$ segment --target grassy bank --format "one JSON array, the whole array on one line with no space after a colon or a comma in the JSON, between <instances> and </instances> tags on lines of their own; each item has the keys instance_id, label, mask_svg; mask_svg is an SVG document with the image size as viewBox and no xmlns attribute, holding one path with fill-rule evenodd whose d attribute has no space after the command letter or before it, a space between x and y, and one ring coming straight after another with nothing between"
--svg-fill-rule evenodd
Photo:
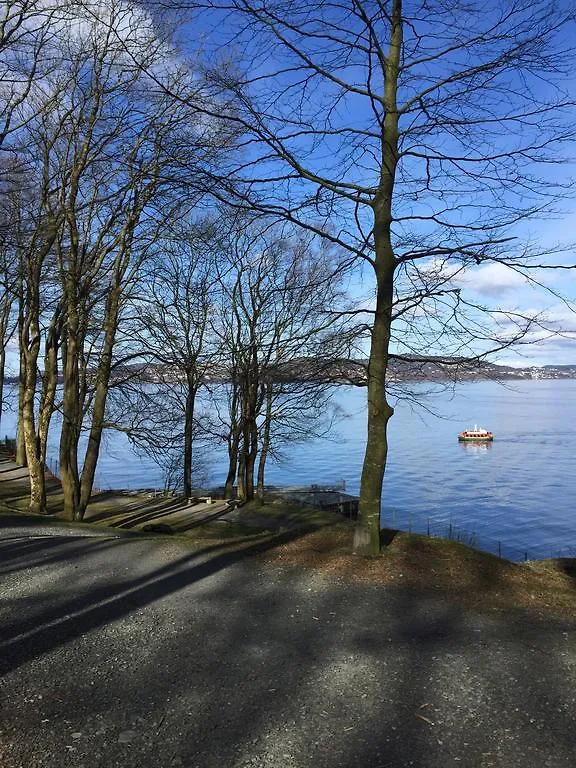
<instances>
[{"instance_id":1,"label":"grassy bank","mask_svg":"<svg viewBox=\"0 0 576 768\"><path fill-rule=\"evenodd\" d=\"M266 505L251 504L234 511L231 515L200 524L182 534L176 533L170 537L192 547L217 544L254 550L255 556L273 566L313 569L330 580L353 580L384 587L418 590L451 599L455 607L485 611L503 612L528 611L541 617L554 616L576 620L576 560L554 560L514 563L454 541L391 530L382 530L383 549L380 557L360 558L352 553L353 524L327 512L299 507L293 504L275 503ZM82 528L97 528L117 533L119 529L107 525L107 519L104 515L98 522L79 524ZM22 520L52 524L59 522L53 518L33 518L27 515ZM152 535L139 531L122 531L127 535ZM258 553L258 542L266 543L262 552Z\"/></svg>"},{"instance_id":2,"label":"grassy bank","mask_svg":"<svg viewBox=\"0 0 576 768\"><path fill-rule=\"evenodd\" d=\"M307 534L267 553L266 559L273 562L314 568L335 579L345 578L389 587L414 589L451 597L461 607L498 611L530 610L542 615L552 615L576 619L576 560L529 561L525 563L514 563L454 541L391 530L382 530L383 548L380 556L372 558L358 558L351 554L351 532L339 527Z\"/></svg>"}]
</instances>

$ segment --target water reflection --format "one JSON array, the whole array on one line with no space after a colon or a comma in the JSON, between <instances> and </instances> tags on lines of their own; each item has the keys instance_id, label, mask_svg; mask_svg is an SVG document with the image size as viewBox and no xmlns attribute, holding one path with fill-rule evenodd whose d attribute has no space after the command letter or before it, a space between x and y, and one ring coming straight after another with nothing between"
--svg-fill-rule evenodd
<instances>
[{"instance_id":1,"label":"water reflection","mask_svg":"<svg viewBox=\"0 0 576 768\"><path fill-rule=\"evenodd\" d=\"M471 455L479 455L483 454L492 449L493 443L492 441L465 442L461 441L460 440L459 444L464 451Z\"/></svg>"}]
</instances>

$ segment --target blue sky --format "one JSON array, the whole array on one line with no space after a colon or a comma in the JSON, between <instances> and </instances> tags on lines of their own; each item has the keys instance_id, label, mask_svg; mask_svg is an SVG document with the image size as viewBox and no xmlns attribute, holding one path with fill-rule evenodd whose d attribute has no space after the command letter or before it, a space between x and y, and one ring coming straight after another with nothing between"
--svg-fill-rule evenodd
<instances>
[{"instance_id":1,"label":"blue sky","mask_svg":"<svg viewBox=\"0 0 576 768\"><path fill-rule=\"evenodd\" d=\"M249 26L230 45L228 40L237 31L220 16L214 15L180 29L184 57L199 48L221 55L224 51L253 80L247 87L267 109L271 125L286 132L285 118L294 118L296 127L310 121L314 131L312 136L287 141L296 154L321 174L329 175L343 182L373 183L377 169L372 159L375 145L361 132L373 128L373 115L360 96L350 95L340 102L330 117L336 127L346 126L351 119L359 130L353 137L325 139L317 119L335 93L333 89L311 83L309 92L300 89L295 102L292 91L283 102L275 98L275 86L299 83L300 73L276 74L287 61L268 38L265 45L258 44ZM488 262L466 268L454 277L452 284L473 300L501 311L542 314L542 327L535 327L527 337L534 343L500 354L495 360L516 365L576 363L576 275L574 271L535 270L533 279L548 286L549 290L531 283L519 273L500 264ZM575 241L576 203L567 197L556 205L562 212L506 231L506 235L519 237L510 246L511 252L521 250L524 237L538 242L542 251L553 250L557 243ZM411 201L411 190L420 185L421 171L417 169L417 159L405 161L404 199L396 208L397 216L417 216L442 209L444 194L433 194ZM473 188L460 193L460 202L454 194L448 205L451 221L482 219L487 216L485 205L490 205L489 215L498 216L490 191L479 192ZM566 182L575 170L570 163L539 167L531 160L526 160L527 170L553 181ZM347 238L356 238L354 217L349 206L336 204L331 217L333 225L341 228ZM513 78L505 84L523 105L529 100L530 88L543 95L552 86L546 81L527 83L525 91L520 90L520 80ZM509 187L501 191L503 204L530 205L530 194L521 195ZM362 60L358 57L337 72L351 80L363 78ZM462 63L453 61L419 73L415 83L406 88L412 93L424 79L442 74L444 67ZM498 97L488 101L482 93L471 107L480 117L484 109L499 110ZM368 270L363 270L365 281L354 285L354 290L365 295L369 307L372 293ZM466 139L452 136L443 146L449 152L457 146L472 153L479 147L466 148ZM311 195L311 185L293 184L294 196ZM574 88L573 75L555 80L571 92ZM280 164L259 162L258 169L273 174ZM576 264L576 256L569 247L559 260ZM564 142L560 150L568 157L576 155L570 142ZM547 132L544 119L541 124L530 126L535 136ZM439 141L441 130L433 130L421 140ZM258 158L253 146L245 149L243 160ZM412 231L424 237L428 235L425 224L417 224ZM280 198L286 190L265 185L267 190ZM363 227L369 229L369 218L364 210L359 219ZM509 147L514 145L515 137L512 132L503 143ZM418 3L406 1L405 8L417 7ZM270 79L253 82L265 74L271 74ZM438 354L442 349L430 348L429 353ZM499 139L495 130L489 141ZM410 149L418 149L418 141L414 141ZM322 8L330 3L311 3ZM143 28L150 29L145 19ZM297 105L304 111L298 114ZM254 57L249 66L248 57ZM536 3L541 10L545 5Z\"/></svg>"},{"instance_id":2,"label":"blue sky","mask_svg":"<svg viewBox=\"0 0 576 768\"><path fill-rule=\"evenodd\" d=\"M532 342L500 353L497 357L499 362L516 365L576 364L576 270L535 269L531 275L533 283L520 274L500 264L492 264L475 268L467 277L464 288L488 303L503 310L515 310L542 316L542 327L535 327L527 336L526 341ZM530 226L532 239L544 253L547 249L554 250L558 243L564 243L566 247L564 254L550 256L549 263L576 264L576 253L570 245L574 238L576 226L576 204L571 200L566 200L566 208L573 208L572 212L567 211L553 219L546 219L540 222L533 221Z\"/></svg>"},{"instance_id":3,"label":"blue sky","mask_svg":"<svg viewBox=\"0 0 576 768\"><path fill-rule=\"evenodd\" d=\"M470 4L472 23L445 3L405 1L404 12L414 16L405 40L407 55L421 62L403 78L399 103L405 103L447 74L502 55L517 32L523 40L535 36L518 69L504 67L495 80L481 72L472 78L474 85L466 97L466 113L479 130L458 124L457 102L444 102L433 93L402 118L401 128L408 128L401 174L397 178L395 239L398 253L411 248L414 242L450 245L463 223L471 228L462 242L470 242L475 228L482 227L489 237L511 237L503 257L516 258L528 240L544 254L573 240L576 205L567 195L553 202L547 198L554 184L558 194L573 174L575 111L570 29L555 24L564 12L563 4L516 2L509 17L510 3ZM306 168L333 181L343 195L349 184L373 186L378 176L377 112L382 117L382 109L356 90L340 89L337 83L316 73L292 52L287 54L268 29L254 37L255 24L244 18L211 12L189 29L189 47L195 47L197 30L202 30L204 50L229 58L246 79L245 90L255 102L272 134L284 137L284 144ZM532 279L549 287L540 287L512 269L489 260L458 272L451 284L465 296L498 311L539 315L542 321L525 338L534 343L501 353L496 360L516 365L576 363L576 321L572 306L576 298L576 283L573 271L534 270ZM300 37L293 27L281 30L327 72L362 89L367 77L366 57L357 48L343 58L335 40L366 40L358 16L350 13L353 3L311 2L294 18L316 36ZM358 237L357 223L365 234L371 228L368 205L356 216L352 200L334 199L326 191L316 200L318 220L324 215L349 243ZM246 145L244 160L255 164L246 170L246 177L257 168L260 178L278 175L287 168L253 144ZM547 204L557 212L515 225L507 224L511 212ZM306 196L313 200L315 184L291 181L289 197L295 204ZM553 64L547 73L539 69L549 27L556 29L550 40ZM481 158L530 145L530 151L498 164ZM354 288L372 304L369 270L363 269L364 280ZM575 263L569 244L562 255L542 256L543 262ZM280 202L287 188L271 183L261 187ZM538 103L570 103L555 112L538 112ZM474 45L450 49L451 41L478 38ZM463 157L460 163L445 164L437 154ZM370 71L375 92L383 85L376 69ZM377 24L386 48L387 22L381 19ZM451 52L438 59L430 56L438 46ZM333 23L331 40L317 36ZM481 31L493 36L493 44L486 44ZM562 134L563 139L548 146L549 138ZM431 346L428 353L437 354L446 350ZM448 86L448 93L458 92L458 83ZM530 115L520 122L516 118L519 112ZM436 22L437 37L428 35ZM473 167L477 172L473 179L467 172Z\"/></svg>"}]
</instances>

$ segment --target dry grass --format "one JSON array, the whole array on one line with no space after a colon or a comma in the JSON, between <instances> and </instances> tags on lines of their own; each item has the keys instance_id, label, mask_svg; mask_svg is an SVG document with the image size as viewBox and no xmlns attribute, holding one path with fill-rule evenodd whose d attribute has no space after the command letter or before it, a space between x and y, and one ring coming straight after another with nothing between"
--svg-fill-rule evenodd
<instances>
[{"instance_id":1,"label":"dry grass","mask_svg":"<svg viewBox=\"0 0 576 768\"><path fill-rule=\"evenodd\" d=\"M267 561L279 564L316 569L336 580L347 579L391 587L403 587L447 595L461 604L476 609L498 611L530 610L540 615L553 615L576 620L576 565L575 561L557 560L522 563L513 563L453 541L394 531L383 531L383 549L381 555L370 558L360 558L351 553L352 531L341 526L307 534L271 550L263 556Z\"/></svg>"}]
</instances>

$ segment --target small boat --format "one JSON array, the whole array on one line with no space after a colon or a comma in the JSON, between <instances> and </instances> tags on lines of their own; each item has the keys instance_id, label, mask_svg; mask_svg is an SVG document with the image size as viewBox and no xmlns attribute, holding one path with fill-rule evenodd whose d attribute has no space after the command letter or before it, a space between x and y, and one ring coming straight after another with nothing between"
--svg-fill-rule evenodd
<instances>
[{"instance_id":1,"label":"small boat","mask_svg":"<svg viewBox=\"0 0 576 768\"><path fill-rule=\"evenodd\" d=\"M459 433L458 440L462 442L486 442L493 441L493 433L483 428L479 428L475 425L473 429L469 429Z\"/></svg>"}]
</instances>

